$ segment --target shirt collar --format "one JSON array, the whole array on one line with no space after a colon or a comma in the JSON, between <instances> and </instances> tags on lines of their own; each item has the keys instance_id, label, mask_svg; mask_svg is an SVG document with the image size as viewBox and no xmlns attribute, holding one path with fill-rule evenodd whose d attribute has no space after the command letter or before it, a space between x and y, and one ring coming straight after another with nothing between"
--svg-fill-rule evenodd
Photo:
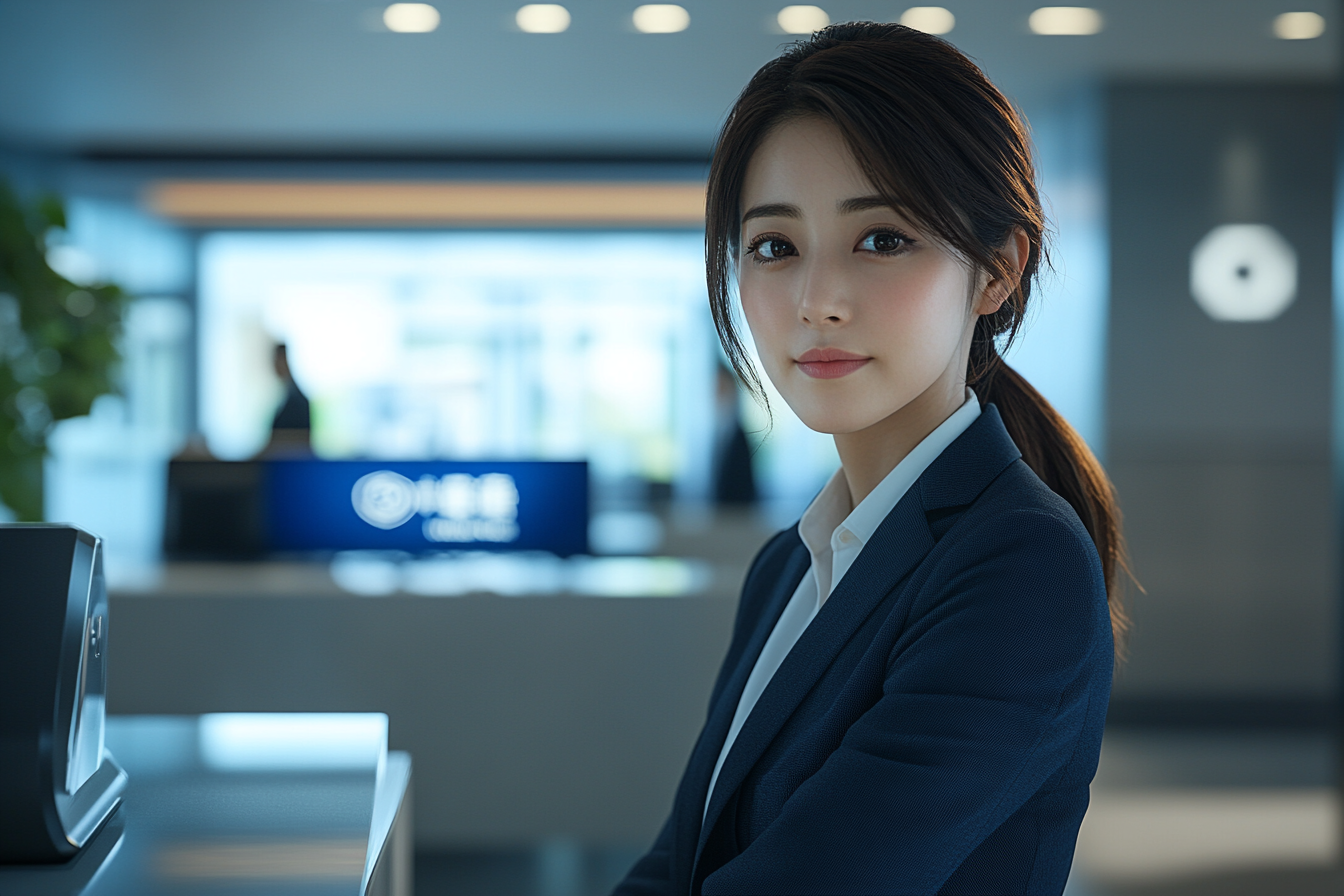
<instances>
[{"instance_id":1,"label":"shirt collar","mask_svg":"<svg viewBox=\"0 0 1344 896\"><path fill-rule=\"evenodd\" d=\"M811 554L815 565L820 554L830 554L830 540L835 530L853 510L852 499L842 469L837 469L807 508L798 522L800 538Z\"/></svg>"},{"instance_id":2,"label":"shirt collar","mask_svg":"<svg viewBox=\"0 0 1344 896\"><path fill-rule=\"evenodd\" d=\"M837 469L800 518L799 535L811 556L819 593L818 600L824 602L835 582L831 581L832 556L844 548L861 549L908 490L930 464L975 421L981 412L979 402L973 391L967 388L965 401L957 410L927 436L855 507L842 469ZM855 538L847 545L842 545L842 531L848 531Z\"/></svg>"}]
</instances>

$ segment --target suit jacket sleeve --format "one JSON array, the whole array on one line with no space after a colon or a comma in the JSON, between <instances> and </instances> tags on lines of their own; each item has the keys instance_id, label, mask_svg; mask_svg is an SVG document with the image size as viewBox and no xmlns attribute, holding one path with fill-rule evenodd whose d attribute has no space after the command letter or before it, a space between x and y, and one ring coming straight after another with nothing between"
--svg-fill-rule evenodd
<instances>
[{"instance_id":1,"label":"suit jacket sleeve","mask_svg":"<svg viewBox=\"0 0 1344 896\"><path fill-rule=\"evenodd\" d=\"M670 896L671 829L675 819L675 815L668 818L650 850L638 860L613 892L613 896Z\"/></svg>"},{"instance_id":2,"label":"suit jacket sleeve","mask_svg":"<svg viewBox=\"0 0 1344 896\"><path fill-rule=\"evenodd\" d=\"M703 893L935 893L972 851L1070 761L1091 700L1108 698L1112 645L1099 559L1081 524L1039 509L1021 509L999 514L957 540L928 575L888 656L885 680L873 706L851 725L818 771L799 785L778 815L743 851L704 879Z\"/></svg>"}]
</instances>

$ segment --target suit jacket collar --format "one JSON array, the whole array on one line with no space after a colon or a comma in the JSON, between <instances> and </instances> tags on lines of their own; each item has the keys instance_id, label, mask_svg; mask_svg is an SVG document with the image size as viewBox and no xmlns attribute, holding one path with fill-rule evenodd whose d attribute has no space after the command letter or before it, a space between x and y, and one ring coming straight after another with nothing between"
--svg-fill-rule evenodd
<instances>
[{"instance_id":1,"label":"suit jacket collar","mask_svg":"<svg viewBox=\"0 0 1344 896\"><path fill-rule=\"evenodd\" d=\"M886 596L919 564L935 544L925 515L936 510L970 504L1020 453L991 405L934 461L888 515L776 672L743 726L720 771L715 790L699 830L688 883L695 882L695 869L708 837L730 799L789 718L850 639ZM685 779L695 779L691 793L679 794L684 834L691 835L705 799L708 782L746 682L771 630L807 568L808 555L795 530L791 534L795 545L761 620L730 681L713 708Z\"/></svg>"},{"instance_id":2,"label":"suit jacket collar","mask_svg":"<svg viewBox=\"0 0 1344 896\"><path fill-rule=\"evenodd\" d=\"M991 404L985 406L980 417L934 461L916 483L926 512L971 504L990 483L1014 461L1021 457L1021 453L1007 432L996 406Z\"/></svg>"}]
</instances>

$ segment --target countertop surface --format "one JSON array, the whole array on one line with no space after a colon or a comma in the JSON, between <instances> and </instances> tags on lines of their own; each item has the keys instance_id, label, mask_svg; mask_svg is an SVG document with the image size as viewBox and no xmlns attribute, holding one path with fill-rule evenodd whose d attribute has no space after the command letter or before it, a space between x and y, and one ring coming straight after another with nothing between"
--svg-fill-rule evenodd
<instances>
[{"instance_id":1,"label":"countertop surface","mask_svg":"<svg viewBox=\"0 0 1344 896\"><path fill-rule=\"evenodd\" d=\"M235 714L111 717L107 722L106 747L130 777L123 803L79 855L61 866L0 867L0 895L9 896L84 894L91 896L212 896L263 892L277 896L352 896L363 893L388 836L392 820L409 783L409 756L386 751L386 717L378 714Z\"/></svg>"}]
</instances>

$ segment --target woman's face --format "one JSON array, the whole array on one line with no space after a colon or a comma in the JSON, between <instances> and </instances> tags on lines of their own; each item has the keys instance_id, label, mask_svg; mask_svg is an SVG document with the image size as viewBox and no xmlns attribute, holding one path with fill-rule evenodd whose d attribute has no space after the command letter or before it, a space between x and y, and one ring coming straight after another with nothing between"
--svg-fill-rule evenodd
<instances>
[{"instance_id":1,"label":"woman's face","mask_svg":"<svg viewBox=\"0 0 1344 896\"><path fill-rule=\"evenodd\" d=\"M755 153L747 169L741 201L743 212L738 278L743 309L765 371L788 404L810 429L833 434L852 433L867 429L914 403L927 405L935 424L962 403L966 363L976 315L998 307L968 263L877 196L836 129L822 120L801 119L775 129Z\"/></svg>"}]
</instances>

